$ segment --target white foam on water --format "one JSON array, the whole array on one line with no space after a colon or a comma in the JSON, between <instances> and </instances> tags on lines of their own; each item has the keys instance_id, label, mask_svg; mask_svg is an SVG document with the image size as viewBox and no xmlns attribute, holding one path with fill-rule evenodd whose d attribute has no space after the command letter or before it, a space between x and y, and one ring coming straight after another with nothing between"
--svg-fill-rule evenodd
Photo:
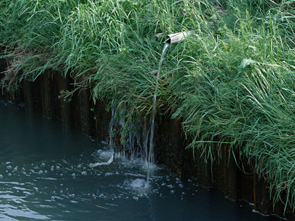
<instances>
[{"instance_id":1,"label":"white foam on water","mask_svg":"<svg viewBox=\"0 0 295 221\"><path fill-rule=\"evenodd\" d=\"M146 179L137 178L137 179L129 181L128 183L133 191L136 195L138 197L140 197L147 196L147 195L150 191L151 190L151 186L150 186L149 182L146 181Z\"/></svg>"},{"instance_id":2,"label":"white foam on water","mask_svg":"<svg viewBox=\"0 0 295 221\"><path fill-rule=\"evenodd\" d=\"M136 179L131 181L131 182L130 186L134 189L138 189L145 188L149 187L148 181L147 183L145 179L142 179L138 178Z\"/></svg>"}]
</instances>

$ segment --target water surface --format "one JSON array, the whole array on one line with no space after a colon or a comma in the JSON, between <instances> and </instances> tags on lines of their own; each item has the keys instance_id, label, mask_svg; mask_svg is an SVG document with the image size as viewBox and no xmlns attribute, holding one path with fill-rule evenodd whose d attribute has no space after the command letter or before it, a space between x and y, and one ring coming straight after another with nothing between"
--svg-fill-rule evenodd
<instances>
[{"instance_id":1,"label":"water surface","mask_svg":"<svg viewBox=\"0 0 295 221\"><path fill-rule=\"evenodd\" d=\"M129 161L116 156L112 165L90 168L89 163L107 161L112 154L106 142L94 140L76 130L62 126L60 122L50 121L19 106L13 105L5 101L0 101L0 220L7 220L200 220L204 221L211 220L249 220L258 221L279 219L272 217L263 217L256 213L253 213L251 208L238 205L215 193L210 192L198 186L197 181L193 179L183 180L164 166L156 166L150 174L150 181L146 181L147 172L145 163L140 160Z\"/></svg>"}]
</instances>

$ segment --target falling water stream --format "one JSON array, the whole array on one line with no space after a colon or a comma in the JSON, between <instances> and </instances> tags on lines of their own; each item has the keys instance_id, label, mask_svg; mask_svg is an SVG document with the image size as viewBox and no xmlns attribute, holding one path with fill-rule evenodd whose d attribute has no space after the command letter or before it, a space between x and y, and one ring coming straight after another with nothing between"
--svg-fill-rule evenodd
<instances>
[{"instance_id":1,"label":"falling water stream","mask_svg":"<svg viewBox=\"0 0 295 221\"><path fill-rule=\"evenodd\" d=\"M157 94L159 83L159 79L162 63L167 50L170 44L171 43L166 42L162 51L162 52L158 68L156 80L156 85L153 100L153 105L151 123L151 128L150 141L150 145L148 157L147 162L148 166L147 181L149 180L150 166L151 163L153 163L153 154L154 136L154 123L155 119L156 107Z\"/></svg>"},{"instance_id":2,"label":"falling water stream","mask_svg":"<svg viewBox=\"0 0 295 221\"><path fill-rule=\"evenodd\" d=\"M76 130L62 126L59 121L50 121L21 107L0 100L0 220L10 221L23 220L135 220L200 220L204 221L213 220L235 220L244 221L278 220L273 217L263 217L256 213L251 212L251 208L243 204L238 205L224 198L217 193L199 187L195 179L182 178L165 167L158 164L150 175L149 183L146 179L147 173L144 161L140 159L128 160L115 154L113 164L91 168L87 165L92 162L106 162L113 153L106 142L93 139Z\"/></svg>"}]
</instances>

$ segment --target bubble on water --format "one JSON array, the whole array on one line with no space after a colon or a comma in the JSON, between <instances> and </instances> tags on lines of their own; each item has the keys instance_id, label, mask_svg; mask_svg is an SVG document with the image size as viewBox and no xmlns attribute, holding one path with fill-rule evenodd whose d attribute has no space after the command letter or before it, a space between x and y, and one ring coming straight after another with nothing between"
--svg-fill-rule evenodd
<instances>
[{"instance_id":1,"label":"bubble on water","mask_svg":"<svg viewBox=\"0 0 295 221\"><path fill-rule=\"evenodd\" d=\"M113 175L113 173L109 172L105 174L105 176L109 176Z\"/></svg>"},{"instance_id":2,"label":"bubble on water","mask_svg":"<svg viewBox=\"0 0 295 221\"><path fill-rule=\"evenodd\" d=\"M182 188L185 186L183 184L179 184L179 187Z\"/></svg>"},{"instance_id":3,"label":"bubble on water","mask_svg":"<svg viewBox=\"0 0 295 221\"><path fill-rule=\"evenodd\" d=\"M173 190L171 190L170 193L172 194L176 191Z\"/></svg>"},{"instance_id":4,"label":"bubble on water","mask_svg":"<svg viewBox=\"0 0 295 221\"><path fill-rule=\"evenodd\" d=\"M94 142L95 141L90 135L89 137L90 141Z\"/></svg>"},{"instance_id":5,"label":"bubble on water","mask_svg":"<svg viewBox=\"0 0 295 221\"><path fill-rule=\"evenodd\" d=\"M50 170L53 172L54 170L54 165L53 167L52 165Z\"/></svg>"},{"instance_id":6,"label":"bubble on water","mask_svg":"<svg viewBox=\"0 0 295 221\"><path fill-rule=\"evenodd\" d=\"M77 168L81 168L82 166L83 165L79 164L78 163Z\"/></svg>"},{"instance_id":7,"label":"bubble on water","mask_svg":"<svg viewBox=\"0 0 295 221\"><path fill-rule=\"evenodd\" d=\"M10 169L12 168L11 165L9 165L5 168Z\"/></svg>"},{"instance_id":8,"label":"bubble on water","mask_svg":"<svg viewBox=\"0 0 295 221\"><path fill-rule=\"evenodd\" d=\"M10 164L12 163L8 161L7 163L6 161L6 164Z\"/></svg>"},{"instance_id":9,"label":"bubble on water","mask_svg":"<svg viewBox=\"0 0 295 221\"><path fill-rule=\"evenodd\" d=\"M11 173L8 173L8 176L11 176Z\"/></svg>"},{"instance_id":10,"label":"bubble on water","mask_svg":"<svg viewBox=\"0 0 295 221\"><path fill-rule=\"evenodd\" d=\"M43 174L43 171L41 170L39 170L38 174Z\"/></svg>"},{"instance_id":11,"label":"bubble on water","mask_svg":"<svg viewBox=\"0 0 295 221\"><path fill-rule=\"evenodd\" d=\"M153 189L152 192L154 193L158 193L158 190L157 189Z\"/></svg>"},{"instance_id":12,"label":"bubble on water","mask_svg":"<svg viewBox=\"0 0 295 221\"><path fill-rule=\"evenodd\" d=\"M18 166L16 166L13 170L13 172L16 172L18 170Z\"/></svg>"},{"instance_id":13,"label":"bubble on water","mask_svg":"<svg viewBox=\"0 0 295 221\"><path fill-rule=\"evenodd\" d=\"M72 177L75 178L76 177L75 173L72 173Z\"/></svg>"},{"instance_id":14,"label":"bubble on water","mask_svg":"<svg viewBox=\"0 0 295 221\"><path fill-rule=\"evenodd\" d=\"M139 198L135 196L133 196L133 199L138 201Z\"/></svg>"},{"instance_id":15,"label":"bubble on water","mask_svg":"<svg viewBox=\"0 0 295 221\"><path fill-rule=\"evenodd\" d=\"M173 187L174 186L170 184L166 186L169 188L172 189Z\"/></svg>"},{"instance_id":16,"label":"bubble on water","mask_svg":"<svg viewBox=\"0 0 295 221\"><path fill-rule=\"evenodd\" d=\"M100 193L99 198L105 198L107 197L103 194L101 194Z\"/></svg>"},{"instance_id":17,"label":"bubble on water","mask_svg":"<svg viewBox=\"0 0 295 221\"><path fill-rule=\"evenodd\" d=\"M4 178L3 177L2 173L1 175L0 173L0 179Z\"/></svg>"},{"instance_id":18,"label":"bubble on water","mask_svg":"<svg viewBox=\"0 0 295 221\"><path fill-rule=\"evenodd\" d=\"M87 172L86 171L82 171L81 174L83 175L87 175Z\"/></svg>"},{"instance_id":19,"label":"bubble on water","mask_svg":"<svg viewBox=\"0 0 295 221\"><path fill-rule=\"evenodd\" d=\"M43 161L40 166L40 167L44 167L45 165L45 163Z\"/></svg>"},{"instance_id":20,"label":"bubble on water","mask_svg":"<svg viewBox=\"0 0 295 221\"><path fill-rule=\"evenodd\" d=\"M57 164L56 169L57 170L61 169L60 168Z\"/></svg>"}]
</instances>

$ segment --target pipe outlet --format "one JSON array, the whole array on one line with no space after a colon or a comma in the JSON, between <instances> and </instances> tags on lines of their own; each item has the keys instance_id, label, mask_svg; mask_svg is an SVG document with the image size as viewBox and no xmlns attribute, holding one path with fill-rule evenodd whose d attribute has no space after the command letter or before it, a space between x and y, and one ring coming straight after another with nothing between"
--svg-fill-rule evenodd
<instances>
[{"instance_id":1,"label":"pipe outlet","mask_svg":"<svg viewBox=\"0 0 295 221\"><path fill-rule=\"evenodd\" d=\"M191 30L186 32L181 32L170 34L165 37L165 41L170 44L177 43L180 41L184 40L186 37L194 32L195 31Z\"/></svg>"}]
</instances>

